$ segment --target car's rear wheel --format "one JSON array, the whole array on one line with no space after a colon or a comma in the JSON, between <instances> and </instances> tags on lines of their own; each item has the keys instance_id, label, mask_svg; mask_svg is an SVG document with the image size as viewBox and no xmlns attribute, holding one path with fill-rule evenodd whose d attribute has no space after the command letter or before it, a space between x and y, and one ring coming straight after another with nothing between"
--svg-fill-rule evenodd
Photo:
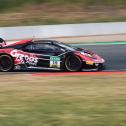
<instances>
[{"instance_id":1,"label":"car's rear wheel","mask_svg":"<svg viewBox=\"0 0 126 126\"><path fill-rule=\"evenodd\" d=\"M70 56L66 58L65 63L65 67L67 71L74 72L80 71L82 67L82 63L80 58L77 56Z\"/></svg>"},{"instance_id":2,"label":"car's rear wheel","mask_svg":"<svg viewBox=\"0 0 126 126\"><path fill-rule=\"evenodd\" d=\"M0 55L0 71L3 72L8 72L13 70L14 65L12 57L8 55Z\"/></svg>"}]
</instances>

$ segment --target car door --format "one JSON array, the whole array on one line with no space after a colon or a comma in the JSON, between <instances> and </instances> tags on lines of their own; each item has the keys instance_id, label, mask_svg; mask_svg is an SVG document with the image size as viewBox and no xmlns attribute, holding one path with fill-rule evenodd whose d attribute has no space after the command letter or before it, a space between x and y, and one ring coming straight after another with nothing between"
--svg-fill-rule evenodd
<instances>
[{"instance_id":1,"label":"car door","mask_svg":"<svg viewBox=\"0 0 126 126\"><path fill-rule=\"evenodd\" d=\"M24 48L23 51L31 53L36 54L36 55L38 58L37 68L38 67L53 68L60 68L61 64L61 57L59 55L63 53L65 50L51 43L34 43L31 45L29 45Z\"/></svg>"},{"instance_id":2,"label":"car door","mask_svg":"<svg viewBox=\"0 0 126 126\"><path fill-rule=\"evenodd\" d=\"M34 47L33 51L34 53L39 54L39 59L38 66L41 67L55 68L59 68L61 67L61 63L62 61L60 55L61 54L65 51L65 50L56 45L55 45L51 43L35 43L33 49Z\"/></svg>"}]
</instances>

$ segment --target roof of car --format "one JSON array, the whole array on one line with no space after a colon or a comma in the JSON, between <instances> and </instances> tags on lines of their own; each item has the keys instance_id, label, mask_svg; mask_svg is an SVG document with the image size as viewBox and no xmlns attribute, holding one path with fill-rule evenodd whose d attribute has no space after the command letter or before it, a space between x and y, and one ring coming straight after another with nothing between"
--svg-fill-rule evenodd
<instances>
[{"instance_id":1,"label":"roof of car","mask_svg":"<svg viewBox=\"0 0 126 126\"><path fill-rule=\"evenodd\" d=\"M20 45L24 44L22 45L33 43L38 43L43 44L41 43L52 44L56 43L54 44L58 43L60 43L54 40L35 40L35 41L31 39L27 39L29 40L23 40L16 42L15 42L11 44L5 45L5 47L9 47L12 46L10 47Z\"/></svg>"},{"instance_id":2,"label":"roof of car","mask_svg":"<svg viewBox=\"0 0 126 126\"><path fill-rule=\"evenodd\" d=\"M34 40L31 42L38 43L45 43L49 44L56 43L60 43L58 41L52 40L40 40L34 41Z\"/></svg>"},{"instance_id":3,"label":"roof of car","mask_svg":"<svg viewBox=\"0 0 126 126\"><path fill-rule=\"evenodd\" d=\"M14 46L18 45L25 44L32 42L32 40L30 39L28 40L23 40L16 42L15 42L11 44L8 45L10 46Z\"/></svg>"}]
</instances>

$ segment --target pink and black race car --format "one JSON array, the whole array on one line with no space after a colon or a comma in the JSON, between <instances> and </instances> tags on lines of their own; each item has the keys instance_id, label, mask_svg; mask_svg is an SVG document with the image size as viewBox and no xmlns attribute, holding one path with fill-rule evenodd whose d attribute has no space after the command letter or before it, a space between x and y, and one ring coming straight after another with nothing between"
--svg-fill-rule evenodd
<instances>
[{"instance_id":1,"label":"pink and black race car","mask_svg":"<svg viewBox=\"0 0 126 126\"><path fill-rule=\"evenodd\" d=\"M76 48L66 44L52 40L40 40L36 41L30 40L24 40L10 44L6 44L6 43L4 40L0 39L0 71L6 72L16 70L20 70L39 69L51 69L65 71L72 71L70 72L80 71L84 69L88 69L93 70L91 69L102 70L104 67L104 59L102 58L98 55L92 52L82 48Z\"/></svg>"}]
</instances>

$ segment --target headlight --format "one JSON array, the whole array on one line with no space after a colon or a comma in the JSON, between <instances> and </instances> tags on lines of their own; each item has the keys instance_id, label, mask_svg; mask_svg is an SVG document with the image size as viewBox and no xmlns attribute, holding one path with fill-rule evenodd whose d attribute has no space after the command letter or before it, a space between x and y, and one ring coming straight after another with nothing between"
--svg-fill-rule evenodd
<instances>
[{"instance_id":1,"label":"headlight","mask_svg":"<svg viewBox=\"0 0 126 126\"><path fill-rule=\"evenodd\" d=\"M82 52L80 52L81 54L89 57L92 57L90 54Z\"/></svg>"}]
</instances>

